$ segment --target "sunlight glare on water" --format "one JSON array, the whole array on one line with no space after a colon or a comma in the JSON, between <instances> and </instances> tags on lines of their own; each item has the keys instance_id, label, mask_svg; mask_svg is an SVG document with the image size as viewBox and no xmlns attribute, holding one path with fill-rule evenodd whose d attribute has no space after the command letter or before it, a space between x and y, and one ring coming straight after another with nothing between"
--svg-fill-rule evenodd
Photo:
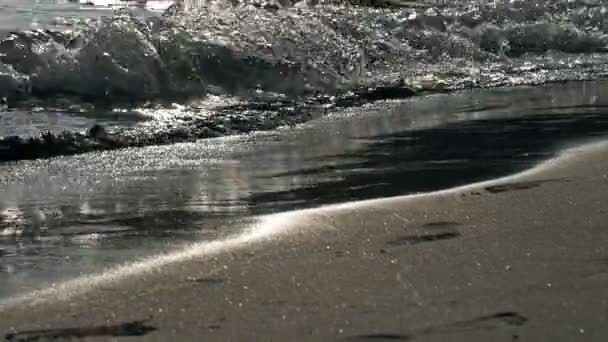
<instances>
[{"instance_id":1,"label":"sunlight glare on water","mask_svg":"<svg viewBox=\"0 0 608 342\"><path fill-rule=\"evenodd\" d=\"M238 232L253 216L329 204L437 190L508 175L525 169L567 147L605 137L608 132L607 104L602 94L608 90L606 81L531 88L480 90L370 105L336 112L331 116L293 128L168 146L136 148L0 165L0 264L0 297L6 296L146 255L171 250L192 241L217 239Z\"/></svg>"}]
</instances>

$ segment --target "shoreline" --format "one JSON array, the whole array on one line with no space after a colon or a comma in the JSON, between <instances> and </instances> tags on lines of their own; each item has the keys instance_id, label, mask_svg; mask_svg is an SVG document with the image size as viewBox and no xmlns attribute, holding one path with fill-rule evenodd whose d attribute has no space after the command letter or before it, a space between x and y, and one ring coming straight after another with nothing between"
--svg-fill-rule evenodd
<instances>
[{"instance_id":1,"label":"shoreline","mask_svg":"<svg viewBox=\"0 0 608 342\"><path fill-rule=\"evenodd\" d=\"M260 243L272 238L290 234L290 228L281 230L279 227L287 221L295 220L311 215L336 212L398 202L404 203L423 198L452 194L456 194L522 178L531 177L550 169L567 167L578 159L574 154L579 151L589 153L608 148L608 139L568 148L558 153L556 157L543 161L528 169L511 175L441 190L423 193L388 197L333 204L310 208L253 217L257 222L243 229L242 233L220 240L196 242L175 251L158 255L154 255L103 271L64 281L57 285L48 288L36 290L0 301L0 313L15 306L22 305L34 306L54 300L64 301L92 290L97 287L118 282L123 279L151 272L158 267L166 267L175 263L184 262L197 257L205 257L240 249L252 243Z\"/></svg>"},{"instance_id":2,"label":"shoreline","mask_svg":"<svg viewBox=\"0 0 608 342\"><path fill-rule=\"evenodd\" d=\"M596 225L608 214L598 207L606 177L604 166L608 168L608 158L604 157L608 142L602 141L564 150L559 156L520 173L492 180L429 193L353 202L264 216L243 234L227 240L194 244L183 250L117 268L105 273L71 280L52 288L27 294L5 302L0 311L0 331L71 326L90 326L101 317L106 321L142 319L149 313L153 324L176 325L177 319L150 308L163 307L183 318L179 308L202 295L216 305L189 308L196 313L211 313L217 316L225 310L233 313L239 301L222 299L221 294L240 297L253 288L256 305L246 305L274 312L295 307L310 314L301 324L326 325L304 307L289 302L300 295L280 273L284 272L298 278L323 272L328 278L308 278L308 293L320 288L332 292L332 281L355 290L381 268L368 265L378 263L388 270L408 262L403 253L416 262L387 279L381 274L379 284L398 280L398 288L387 292L388 297L400 299L399 290L409 293L406 302L417 301L402 273L412 272L424 278L423 285L432 287L452 286L436 282L448 273L453 277L459 273L443 264L426 267L426 261L437 259L449 264L449 254L439 245L448 244L457 251L457 258L466 258L470 251L500 260L521 251L517 244L501 246L500 240L509 238L508 232L486 227L482 235L470 227L471 216L498 227L529 216L533 223L519 222L534 226L538 220L563 228L564 221L593 223L592 232L598 233ZM481 282L485 277L522 272L533 277L534 261L515 266L515 262L506 262L502 267L480 275L469 263L463 266ZM574 252L584 254L603 253L606 248L601 236L593 237L590 231L576 231L591 244L573 247ZM518 232L532 236L521 241L536 241L541 254L550 254L556 246L552 238L530 228ZM518 311L499 311L510 315L491 318L492 331L519 328L508 323L521 318L511 314ZM208 328L201 330L220 340L241 340L244 335L235 331L220 329L210 332ZM475 243L478 238L497 246L499 252L506 247L509 253L496 253ZM329 336L342 336L338 329L329 329L312 340L325 340ZM260 303L275 295L284 297L281 303L269 307ZM255 336L294 336L282 329L273 331L272 335L260 330ZM351 303L369 299L352 294L344 296L344 303ZM403 228L395 229L396 225L414 226L416 234L403 236ZM603 296L605 286L601 286L585 295ZM390 243L368 249L376 240L388 238ZM513 279L505 284L492 282L496 288L517 286ZM604 271L597 271L593 279L605 284ZM163 329L148 338L168 338ZM581 212L558 209L574 204ZM62 315L65 310L78 313L70 319ZM321 317L334 310L317 308ZM429 313L419 323L438 318ZM590 198L596 198L587 208L576 203L588 202ZM409 304L423 312L426 304ZM240 307L253 300L244 296ZM378 316L394 319L395 312ZM319 292L315 294L330 301L335 300ZM371 291L368 295L375 298L382 293ZM473 326L489 324L484 318ZM431 296L431 301L441 301L441 297ZM421 327L418 334L429 335ZM311 266L300 259L312 260ZM596 259L608 258L608 252ZM537 205L542 212L530 209ZM488 260L478 259L480 266ZM348 260L357 254L359 260ZM356 321L359 314L348 318ZM559 241L567 246L567 238ZM267 287L280 289L268 292ZM557 231L555 237L566 233ZM550 264L546 259L538 263ZM336 261L343 267L335 268Z\"/></svg>"}]
</instances>

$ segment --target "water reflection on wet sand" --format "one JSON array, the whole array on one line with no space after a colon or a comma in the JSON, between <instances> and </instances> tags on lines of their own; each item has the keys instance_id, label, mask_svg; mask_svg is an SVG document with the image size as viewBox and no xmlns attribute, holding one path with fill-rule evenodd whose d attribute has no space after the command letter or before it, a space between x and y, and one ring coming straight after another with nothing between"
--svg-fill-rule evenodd
<instances>
[{"instance_id":1,"label":"water reflection on wet sand","mask_svg":"<svg viewBox=\"0 0 608 342\"><path fill-rule=\"evenodd\" d=\"M560 149L585 140L603 138L608 130L608 101L600 96L608 90L608 82L597 82L530 88L479 90L448 95L437 95L400 102L381 103L353 109L291 129L177 145L125 150L0 165L0 298L43 285L61 278L87 273L146 254L169 250L188 241L217 238L238 230L239 222L254 215L339 202L440 189L496 177L522 170L552 155Z\"/></svg>"}]
</instances>

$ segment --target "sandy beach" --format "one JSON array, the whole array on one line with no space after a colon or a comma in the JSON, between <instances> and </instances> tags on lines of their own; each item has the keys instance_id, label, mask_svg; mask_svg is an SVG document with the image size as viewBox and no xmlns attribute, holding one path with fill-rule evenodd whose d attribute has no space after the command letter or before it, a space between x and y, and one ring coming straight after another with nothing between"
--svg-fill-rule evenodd
<instances>
[{"instance_id":1,"label":"sandy beach","mask_svg":"<svg viewBox=\"0 0 608 342\"><path fill-rule=\"evenodd\" d=\"M438 341L606 341L608 335L608 210L605 204L608 191L608 144L598 144L574 149L534 169L512 177L429 194L354 203L268 216L243 236L210 246L196 245L187 251L87 279L82 279L15 300L0 310L0 330L8 341L36 341L69 339L102 340L140 339L147 341L370 341L397 340Z\"/></svg>"}]
</instances>

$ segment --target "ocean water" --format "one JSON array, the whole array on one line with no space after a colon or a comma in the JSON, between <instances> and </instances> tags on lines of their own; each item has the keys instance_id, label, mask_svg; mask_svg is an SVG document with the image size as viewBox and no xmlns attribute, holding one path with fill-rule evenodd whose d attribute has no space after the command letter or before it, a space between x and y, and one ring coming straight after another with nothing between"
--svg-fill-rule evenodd
<instances>
[{"instance_id":1,"label":"ocean water","mask_svg":"<svg viewBox=\"0 0 608 342\"><path fill-rule=\"evenodd\" d=\"M131 13L141 20L150 17L158 16L175 2L168 0L158 0L150 1L143 6L134 1L109 0L79 1L57 0L5 0L0 2L0 38L4 38L12 32L24 32L40 30L52 30L58 32L70 30L70 22L76 21L100 20L100 18L114 16L116 8L128 7ZM28 103L20 108L0 108L0 137L13 135L26 136L36 136L46 132L59 133L64 130L75 131L83 131L95 124L114 125L129 127L148 119L142 114L129 111L123 111L117 112L108 107L102 110L86 110L91 107L75 101L68 103L62 100L44 103ZM4 65L0 65L0 80L3 76Z\"/></svg>"},{"instance_id":2,"label":"ocean water","mask_svg":"<svg viewBox=\"0 0 608 342\"><path fill-rule=\"evenodd\" d=\"M608 103L604 95L608 89L608 82L577 82L572 84L505 89L462 91L458 93L382 103L338 111L325 118L311 121L295 128L163 146L133 148L24 162L0 164L0 300L85 274L89 274L148 255L167 252L194 241L216 239L236 234L257 215L307 208L328 204L437 190L508 175L526 169L568 147L607 138L608 134Z\"/></svg>"},{"instance_id":3,"label":"ocean water","mask_svg":"<svg viewBox=\"0 0 608 342\"><path fill-rule=\"evenodd\" d=\"M89 7L69 2L3 1L0 6L0 98L0 262L0 299L155 253L171 250L189 242L235 234L256 215L341 202L440 189L519 172L571 145L605 138L608 128L605 75L608 71L608 8L604 2L559 0L418 2L419 7L394 8L346 5L336 0L311 6L273 1L203 1L183 13L164 13L135 7L117 11L103 6ZM95 123L111 132L106 140L84 134Z\"/></svg>"},{"instance_id":4,"label":"ocean water","mask_svg":"<svg viewBox=\"0 0 608 342\"><path fill-rule=\"evenodd\" d=\"M431 87L437 84L451 88L516 84L599 77L603 74L607 43L606 5L601 2L556 0L508 1L452 1L448 5L432 6L436 1L418 1L429 7L407 8L384 8L320 5L309 7L298 5L274 9L255 4L268 2L242 0L235 6L226 1L202 1L185 13L153 18L132 7L130 14L99 8L94 9L69 2L34 2L30 0L5 3L2 8L2 29L16 32L3 40L0 50L0 95L22 102L32 98L47 100L66 95L78 97L77 101L103 101L113 106L138 106L150 101L169 101L188 105L190 101L203 99L210 94L237 97L244 100L260 99L301 99L320 94L336 95L354 88L393 84L397 81Z\"/></svg>"},{"instance_id":5,"label":"ocean water","mask_svg":"<svg viewBox=\"0 0 608 342\"><path fill-rule=\"evenodd\" d=\"M77 18L98 18L104 15L111 15L111 11L119 7L132 4L134 2L127 2L119 0L102 0L80 1L58 0L3 0L0 4L0 31L3 35L11 31L16 31L30 29L43 29L50 28L61 29L65 27L63 24L66 19ZM172 1L155 0L150 2L148 9L162 11L170 5ZM133 4L132 9L136 11L138 7Z\"/></svg>"},{"instance_id":6,"label":"ocean water","mask_svg":"<svg viewBox=\"0 0 608 342\"><path fill-rule=\"evenodd\" d=\"M4 32L18 30L22 30L41 26L46 27L53 26L55 17L65 16L78 15L80 11L78 4L66 1L58 0L5 0L0 3L0 15L3 19L0 23L0 31Z\"/></svg>"}]
</instances>

